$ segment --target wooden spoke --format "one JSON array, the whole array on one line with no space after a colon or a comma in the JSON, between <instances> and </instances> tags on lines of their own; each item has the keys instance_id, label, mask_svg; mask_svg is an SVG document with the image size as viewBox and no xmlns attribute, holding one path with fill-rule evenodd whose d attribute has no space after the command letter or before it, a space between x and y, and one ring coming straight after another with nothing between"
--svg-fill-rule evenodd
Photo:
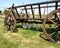
<instances>
[{"instance_id":1,"label":"wooden spoke","mask_svg":"<svg viewBox=\"0 0 60 48\"><path fill-rule=\"evenodd\" d=\"M55 24L56 24L53 20L49 19L48 20L50 21Z\"/></svg>"},{"instance_id":2,"label":"wooden spoke","mask_svg":"<svg viewBox=\"0 0 60 48\"><path fill-rule=\"evenodd\" d=\"M57 32L54 32L49 35L51 38L52 36L53 35Z\"/></svg>"}]
</instances>

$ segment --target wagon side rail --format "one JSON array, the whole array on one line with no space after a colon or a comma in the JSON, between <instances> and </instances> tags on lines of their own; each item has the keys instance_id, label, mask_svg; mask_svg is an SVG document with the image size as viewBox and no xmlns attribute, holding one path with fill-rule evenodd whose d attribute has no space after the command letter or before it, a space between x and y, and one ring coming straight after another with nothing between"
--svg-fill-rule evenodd
<instances>
[{"instance_id":1,"label":"wagon side rail","mask_svg":"<svg viewBox=\"0 0 60 48\"><path fill-rule=\"evenodd\" d=\"M60 1L50 1L48 2L44 2L31 4L24 5L18 6L13 6L13 8L11 7L7 8L10 9L12 8L12 10L15 9L17 14L17 17L20 18L21 16L20 14L19 16L18 10L16 9L21 8L21 10L25 11L26 18L30 18L28 12L28 10L31 10L32 19L36 18L35 17L34 9L38 9L38 15L39 17L37 18L42 18L42 11L41 11L43 7L45 9L44 12L45 15L45 12L46 8L48 13L49 10L48 9L53 7L54 9L55 7L55 11L59 6L60 8L60 3L59 5ZM54 3L54 5L48 5L51 4ZM56 15L55 13L55 17L56 19ZM42 5L46 4L45 5L45 6ZM33 7L34 6L36 7ZM29 8L28 9L28 7L29 7Z\"/></svg>"}]
</instances>

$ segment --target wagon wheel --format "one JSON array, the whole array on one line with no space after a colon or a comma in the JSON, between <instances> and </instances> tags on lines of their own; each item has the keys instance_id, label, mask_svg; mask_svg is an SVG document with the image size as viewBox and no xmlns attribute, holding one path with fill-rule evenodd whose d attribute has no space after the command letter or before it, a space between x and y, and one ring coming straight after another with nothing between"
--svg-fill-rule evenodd
<instances>
[{"instance_id":1,"label":"wagon wheel","mask_svg":"<svg viewBox=\"0 0 60 48\"><path fill-rule=\"evenodd\" d=\"M16 21L14 17L10 11L5 18L4 23L4 25L6 29L11 31L15 31L16 27Z\"/></svg>"},{"instance_id":2,"label":"wagon wheel","mask_svg":"<svg viewBox=\"0 0 60 48\"><path fill-rule=\"evenodd\" d=\"M60 30L59 26L60 28L60 18L59 20L60 17L57 15L55 19L55 14L58 14L60 11L60 9L56 9L58 10L55 10L48 14L46 18L44 19L43 24L43 29L44 35L49 41L56 42L58 39L58 35L59 37L58 31ZM51 22L51 28L49 25ZM48 22L49 22L49 23L48 24Z\"/></svg>"}]
</instances>

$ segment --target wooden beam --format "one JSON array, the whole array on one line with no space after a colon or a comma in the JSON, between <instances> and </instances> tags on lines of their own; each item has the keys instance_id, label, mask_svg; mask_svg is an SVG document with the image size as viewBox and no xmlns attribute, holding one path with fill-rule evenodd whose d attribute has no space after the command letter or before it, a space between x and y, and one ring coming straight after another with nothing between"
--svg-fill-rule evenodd
<instances>
[{"instance_id":1,"label":"wooden beam","mask_svg":"<svg viewBox=\"0 0 60 48\"><path fill-rule=\"evenodd\" d=\"M20 18L19 14L16 8L15 8L18 18Z\"/></svg>"},{"instance_id":2,"label":"wooden beam","mask_svg":"<svg viewBox=\"0 0 60 48\"><path fill-rule=\"evenodd\" d=\"M55 11L58 7L58 2L56 2L55 5ZM55 14L55 19L57 16L57 14Z\"/></svg>"},{"instance_id":3,"label":"wooden beam","mask_svg":"<svg viewBox=\"0 0 60 48\"><path fill-rule=\"evenodd\" d=\"M47 6L41 6L43 7L39 7L42 8L47 8ZM48 6L48 8L53 7L55 7L55 4L54 6L52 5L53 6ZM38 9L38 7L33 7L33 9ZM27 10L31 9L32 8L27 8ZM60 5L56 6L59 7L60 7ZM25 8L21 9L24 10L24 9Z\"/></svg>"},{"instance_id":4,"label":"wooden beam","mask_svg":"<svg viewBox=\"0 0 60 48\"><path fill-rule=\"evenodd\" d=\"M26 14L26 17L29 18L27 11L26 6L24 6Z\"/></svg>"},{"instance_id":5,"label":"wooden beam","mask_svg":"<svg viewBox=\"0 0 60 48\"><path fill-rule=\"evenodd\" d=\"M33 7L31 5L31 9L33 17L34 19L34 14Z\"/></svg>"},{"instance_id":6,"label":"wooden beam","mask_svg":"<svg viewBox=\"0 0 60 48\"><path fill-rule=\"evenodd\" d=\"M40 3L39 5L38 3L39 13L40 19L41 17L41 12Z\"/></svg>"}]
</instances>

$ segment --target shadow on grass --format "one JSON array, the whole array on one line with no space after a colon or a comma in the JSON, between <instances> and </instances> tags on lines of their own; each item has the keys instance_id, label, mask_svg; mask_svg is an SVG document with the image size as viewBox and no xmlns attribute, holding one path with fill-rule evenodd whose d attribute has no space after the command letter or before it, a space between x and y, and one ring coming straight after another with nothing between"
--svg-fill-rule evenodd
<instances>
[{"instance_id":1,"label":"shadow on grass","mask_svg":"<svg viewBox=\"0 0 60 48\"><path fill-rule=\"evenodd\" d=\"M56 29L52 28L46 28L46 30L49 35L53 33L53 32L57 32L50 37L56 41L60 39L56 38L58 37L58 31ZM38 28L40 29L38 30L35 29L37 28L33 27L29 30L39 31L39 32L43 32L42 27ZM24 28L20 25L17 25L16 28ZM52 42L48 39L42 38L44 39L50 42ZM41 33L39 36L41 37ZM27 28L26 30L28 30ZM18 31L17 29L16 31Z\"/></svg>"},{"instance_id":2,"label":"shadow on grass","mask_svg":"<svg viewBox=\"0 0 60 48\"><path fill-rule=\"evenodd\" d=\"M26 30L32 30L36 31L43 32L42 27L40 27L37 31L35 27L31 27L30 29L26 28ZM23 28L22 25L17 25L16 28ZM17 29L17 31L18 31L18 30Z\"/></svg>"}]
</instances>

